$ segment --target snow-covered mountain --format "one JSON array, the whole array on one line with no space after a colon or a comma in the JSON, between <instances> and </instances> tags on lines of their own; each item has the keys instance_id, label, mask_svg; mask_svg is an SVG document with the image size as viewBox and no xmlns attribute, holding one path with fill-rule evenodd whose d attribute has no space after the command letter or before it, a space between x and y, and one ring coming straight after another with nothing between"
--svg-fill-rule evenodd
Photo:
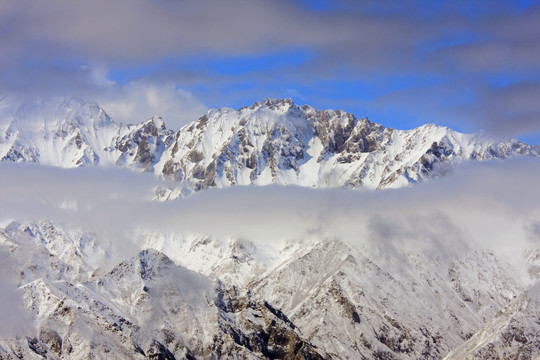
<instances>
[{"instance_id":1,"label":"snow-covered mountain","mask_svg":"<svg viewBox=\"0 0 540 360\"><path fill-rule=\"evenodd\" d=\"M31 312L36 329L27 330L36 337L18 334L0 340L0 357L4 359L18 358L77 359L100 358L115 359L138 358L181 359L212 358L255 359L259 358L322 359L317 349L304 340L298 330L284 314L267 303L244 294L239 296L233 286L229 288L218 280L194 272L176 264L161 252L151 249L144 250L106 270L94 265L92 260L106 252L97 245L92 234L67 232L50 222L32 224L11 224L0 232L0 244L9 251L17 263L10 269L15 278L26 308Z\"/></svg>"},{"instance_id":2,"label":"snow-covered mountain","mask_svg":"<svg viewBox=\"0 0 540 360\"><path fill-rule=\"evenodd\" d=\"M279 187L234 188L203 192L175 200L183 192L243 185L285 184L314 188L380 189L406 186L443 175L455 165L468 160L502 159L519 155L539 156L539 149L514 140L504 141L427 124L411 131L390 129L341 111L320 111L285 100L267 100L239 110L217 109L176 131L168 129L159 117L134 125L117 124L96 103L65 99L20 104L11 112L0 106L4 127L0 129L0 160L70 168L87 167L77 173L46 167L3 166L0 190L0 348L0 359L144 359L444 359L533 359L539 356L538 287L529 285L540 278L540 219L539 194L535 191L540 172L535 160L513 163L516 172L484 182L493 172L480 170L480 182L461 179L391 192L361 192ZM127 168L177 181L178 188L160 190L158 202L141 192L163 182L131 172L113 175L91 166ZM110 175L113 183L95 180Z\"/></svg>"},{"instance_id":3,"label":"snow-covered mountain","mask_svg":"<svg viewBox=\"0 0 540 360\"><path fill-rule=\"evenodd\" d=\"M152 118L143 123L135 125L116 124L96 103L72 99L57 99L43 103L29 102L21 104L11 116L12 119L3 133L0 143L0 156L3 161L26 162L34 162L45 165L67 168L89 165L99 165L110 166L114 164L141 167L145 170L151 170L151 166L165 149L173 140L173 131L165 129L164 122L158 118Z\"/></svg>"},{"instance_id":4,"label":"snow-covered mountain","mask_svg":"<svg viewBox=\"0 0 540 360\"><path fill-rule=\"evenodd\" d=\"M467 341L455 349L446 356L444 360L459 359L495 359L499 358L508 359L537 359L540 353L540 294L537 287L529 291L525 292L498 312L496 316L478 331Z\"/></svg>"},{"instance_id":5,"label":"snow-covered mountain","mask_svg":"<svg viewBox=\"0 0 540 360\"><path fill-rule=\"evenodd\" d=\"M360 188L377 189L402 187L444 174L452 165L468 159L480 160L510 157L516 155L537 155L539 150L516 140L499 140L476 134L462 134L445 127L428 124L412 130L396 130L362 119L340 110L317 110L307 105L298 106L289 99L279 100L267 99L236 111L228 108L213 110L176 132L166 128L162 118L152 118L140 124L128 125L116 123L95 103L72 99L51 101L46 103L23 103L3 121L9 124L0 134L0 159L4 161L30 162L63 167L75 167L88 165L121 166L151 172L183 183L187 189L196 190L207 188L250 184L265 185L273 183L328 188Z\"/></svg>"},{"instance_id":6,"label":"snow-covered mountain","mask_svg":"<svg viewBox=\"0 0 540 360\"><path fill-rule=\"evenodd\" d=\"M390 258L379 249L354 248L336 239L307 240L299 244L283 243L277 259L266 259L260 256L260 244L231 239L220 241L203 237L177 238L174 252L163 246L171 243L170 235L158 232L142 234L141 238L148 241L146 249L108 268L102 268L93 260L108 253L90 233L68 231L51 221L25 224L13 223L5 227L0 234L1 246L10 252L16 264L11 270L26 307L32 315L36 335L21 334L0 340L1 357L85 359L100 354L108 358L143 358L182 359L210 358L347 359L439 359L457 347L452 354L470 350L469 343L482 336L491 341L503 326L517 328L511 340L527 344L528 354L539 355L537 325L529 313L538 311L536 303L526 300L523 286L508 272L508 265L497 260L491 252L472 251L447 261L407 252ZM401 271L386 272L396 260ZM174 258L164 255L168 249Z\"/></svg>"}]
</instances>

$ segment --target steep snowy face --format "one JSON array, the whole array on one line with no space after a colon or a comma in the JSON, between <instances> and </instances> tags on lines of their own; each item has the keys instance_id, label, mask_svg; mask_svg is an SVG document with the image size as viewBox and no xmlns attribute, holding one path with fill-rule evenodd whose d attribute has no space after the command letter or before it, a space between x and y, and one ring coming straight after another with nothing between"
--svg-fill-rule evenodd
<instances>
[{"instance_id":1,"label":"steep snowy face","mask_svg":"<svg viewBox=\"0 0 540 360\"><path fill-rule=\"evenodd\" d=\"M8 251L13 263L10 273L18 280L18 291L34 325L24 333L6 337L0 333L0 357L68 359L88 359L100 354L107 354L107 358L117 359L134 358L186 359L209 358L254 359L264 358L321 359L326 358L306 341L286 316L266 302L238 293L236 289L176 264L164 254L154 249L146 249L118 263L109 270L101 268L91 261L100 246L86 239L92 234L70 233L51 223L11 224L0 232L0 248ZM29 262L28 253L37 253Z\"/></svg>"},{"instance_id":2,"label":"steep snowy face","mask_svg":"<svg viewBox=\"0 0 540 360\"><path fill-rule=\"evenodd\" d=\"M92 164L107 163L109 157L106 149L117 130L118 125L95 103L72 99L68 100L55 100L45 103L37 101L24 103L19 106L1 139L2 146L0 155L2 159L18 162L38 162L42 164L63 167L74 167Z\"/></svg>"},{"instance_id":3,"label":"steep snowy face","mask_svg":"<svg viewBox=\"0 0 540 360\"><path fill-rule=\"evenodd\" d=\"M332 187L380 189L402 187L442 175L457 163L467 159L480 160L509 157L520 154L538 156L538 149L515 140L505 141L492 139L479 135L460 134L450 129L429 124L410 130L396 130L384 127L340 110L317 110L307 105L298 106L289 99L279 100L267 99L236 111L227 108L210 111L199 119L187 125L175 133L167 129L161 118L153 118L139 124L132 125L116 124L97 104L74 100L57 100L46 103L26 103L19 106L7 128L0 135L0 159L6 161L33 162L62 167L74 167L92 165L115 165L150 172L182 183L184 189L191 190L238 185L294 184L309 187ZM168 196L179 196L174 192Z\"/></svg>"},{"instance_id":4,"label":"steep snowy face","mask_svg":"<svg viewBox=\"0 0 540 360\"><path fill-rule=\"evenodd\" d=\"M504 158L519 154L537 154L530 146L516 141L497 141L477 135L460 134L447 128L428 125L405 131L390 129L341 111L318 111L306 105L299 107L290 100L274 100L268 99L237 111L230 109L213 110L194 123L183 128L178 132L175 144L169 149L156 169L167 177L187 182L195 189L253 184L264 185L273 183L298 185L312 187L336 187L377 189L404 186L443 174L454 164L466 159L483 160L493 158Z\"/></svg>"},{"instance_id":5,"label":"steep snowy face","mask_svg":"<svg viewBox=\"0 0 540 360\"><path fill-rule=\"evenodd\" d=\"M7 250L14 265L10 271L15 278L24 306L31 315L34 328L18 336L0 337L0 357L14 356L83 359L97 353L107 353L110 358L235 358L347 359L354 358L377 359L439 359L468 339L475 339L478 329L489 328L489 342L498 342L502 320L512 336L511 346L515 349L524 338L533 352L534 336L539 330L532 320L536 318L537 303L524 301L523 288L508 272L509 267L485 251L472 251L449 260L433 259L419 253L388 254L381 249L354 247L336 239L307 239L296 246L285 243L271 251L259 249L264 244L231 239L215 245L220 240L188 235L175 240L162 233L143 232L141 236L148 239L142 250L105 269L94 259L109 256L92 234L67 230L51 221L25 224L12 223L0 231L0 249ZM512 313L507 316L496 312L505 306Z\"/></svg>"},{"instance_id":6,"label":"steep snowy face","mask_svg":"<svg viewBox=\"0 0 540 360\"><path fill-rule=\"evenodd\" d=\"M3 161L24 162L33 162L53 166L68 168L91 165L100 165L107 166L116 165L152 171L152 167L166 147L173 141L173 131L167 130L161 118L152 118L143 123L134 125L117 124L94 102L87 102L76 99L55 99L47 102L36 101L23 103L18 106L8 126L0 136L0 157Z\"/></svg>"},{"instance_id":7,"label":"steep snowy face","mask_svg":"<svg viewBox=\"0 0 540 360\"><path fill-rule=\"evenodd\" d=\"M174 142L174 132L167 129L163 120L158 117L154 117L141 124L131 125L121 125L112 141L108 151L114 155L115 163L118 166L125 166L139 169L150 172L154 172L154 166L162 156L163 152Z\"/></svg>"},{"instance_id":8,"label":"steep snowy face","mask_svg":"<svg viewBox=\"0 0 540 360\"><path fill-rule=\"evenodd\" d=\"M486 359L503 358L522 359L537 359L540 355L540 342L538 334L540 333L540 324L538 320L540 316L540 294L537 286L524 293L498 312L496 316L478 331L467 341L449 353L444 359L448 360L455 359Z\"/></svg>"},{"instance_id":9,"label":"steep snowy face","mask_svg":"<svg viewBox=\"0 0 540 360\"><path fill-rule=\"evenodd\" d=\"M493 318L488 321L465 342L451 351L444 359L479 359L502 358L525 359L536 359L540 357L540 321L540 286L538 281L526 291L502 308ZM540 251L530 249L524 253L528 263L529 274L532 279L538 280L540 274L539 269Z\"/></svg>"},{"instance_id":10,"label":"steep snowy face","mask_svg":"<svg viewBox=\"0 0 540 360\"><path fill-rule=\"evenodd\" d=\"M410 359L439 359L474 333L485 322L484 315L489 319L502 307L517 296L523 290L492 255L486 252L472 252L464 258L457 258L449 263L435 259L429 259L419 254L403 253L401 259L386 254L379 256L372 250L358 251L336 240L327 240L316 244L256 282L252 291L283 311L303 332L311 343L337 358L385 359L389 358ZM474 299L463 299L460 291L476 294ZM463 288L456 290L454 281L460 281ZM496 291L497 287L504 287L506 293L501 294ZM477 277L485 273L490 274L482 280ZM457 269L461 272L458 278L454 273Z\"/></svg>"},{"instance_id":11,"label":"steep snowy face","mask_svg":"<svg viewBox=\"0 0 540 360\"><path fill-rule=\"evenodd\" d=\"M252 183L262 185L276 182L287 183L287 178L296 179L300 167L308 160L307 147L313 136L313 130L304 113L290 101L276 101L268 100L236 111L229 109L213 110L195 122L178 131L176 143L165 156L162 166L162 173L169 177L190 182L197 189L209 187L224 187L239 184L244 185Z\"/></svg>"}]
</instances>

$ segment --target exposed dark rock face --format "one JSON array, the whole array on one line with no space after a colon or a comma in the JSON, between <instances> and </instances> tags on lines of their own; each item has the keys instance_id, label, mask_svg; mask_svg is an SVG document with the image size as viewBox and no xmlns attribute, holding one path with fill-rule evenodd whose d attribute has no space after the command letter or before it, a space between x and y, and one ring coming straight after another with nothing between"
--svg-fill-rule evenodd
<instances>
[{"instance_id":1,"label":"exposed dark rock face","mask_svg":"<svg viewBox=\"0 0 540 360\"><path fill-rule=\"evenodd\" d=\"M163 168L162 174L169 177L173 169L183 168L184 180L195 189L252 183L261 184L280 183L310 186L354 188L358 187L381 188L401 186L446 174L455 162L470 158L481 160L496 157L504 158L516 154L537 154L532 148L519 142L495 143L430 125L408 131L390 129L341 111L318 111L306 105L300 107L288 100L267 100L236 111L228 109L213 111L193 124L181 129L177 135L171 157ZM216 172L200 167L201 162L207 165L214 161Z\"/></svg>"},{"instance_id":2,"label":"exposed dark rock face","mask_svg":"<svg viewBox=\"0 0 540 360\"><path fill-rule=\"evenodd\" d=\"M311 344L302 339L296 331L293 323L280 311L274 308L266 302L260 303L246 298L230 297L231 292L221 292L217 304L226 313L232 313L238 315L244 315L245 322L240 325L245 331L240 332L229 324L226 316L221 317L220 327L223 332L231 337L235 343L252 351L262 358L271 359L325 359ZM252 313L258 321L251 321L246 313Z\"/></svg>"},{"instance_id":3,"label":"exposed dark rock face","mask_svg":"<svg viewBox=\"0 0 540 360\"><path fill-rule=\"evenodd\" d=\"M164 150L172 144L174 137L172 131L166 129L164 124L160 118L152 118L144 123L127 127L127 133L116 139L116 143L111 150L117 149L121 152L116 162L117 165L123 165L127 163L132 163L146 171L154 171L153 166L160 158ZM170 167L167 171L171 173L171 178L175 175L173 170Z\"/></svg>"},{"instance_id":4,"label":"exposed dark rock face","mask_svg":"<svg viewBox=\"0 0 540 360\"><path fill-rule=\"evenodd\" d=\"M36 356L55 359L92 358L99 354L110 354L111 358L190 359L226 358L239 359L323 359L328 358L302 337L292 322L279 310L239 292L234 286L227 287L219 281L215 287L205 277L178 266L169 258L159 251L148 249L116 265L111 271L84 282L77 282L67 273L54 275L50 280L38 279L24 288L24 295L30 310L40 314L38 336L26 338L0 339L0 355L1 359L22 358ZM50 227L49 238L66 236ZM33 237L47 228L27 228ZM51 253L44 253L43 258L57 258ZM41 275L48 269L41 269Z\"/></svg>"}]
</instances>

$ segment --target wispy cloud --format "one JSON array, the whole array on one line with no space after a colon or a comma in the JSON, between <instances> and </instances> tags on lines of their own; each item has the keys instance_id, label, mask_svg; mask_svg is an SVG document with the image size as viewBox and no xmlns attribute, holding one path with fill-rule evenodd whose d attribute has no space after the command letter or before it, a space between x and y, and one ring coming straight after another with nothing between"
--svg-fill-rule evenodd
<instances>
[{"instance_id":1,"label":"wispy cloud","mask_svg":"<svg viewBox=\"0 0 540 360\"><path fill-rule=\"evenodd\" d=\"M478 103L471 106L473 113L484 127L498 134L515 136L526 133L540 131L540 104L538 100L540 97L540 82L519 82L504 87L487 89L479 93L481 99Z\"/></svg>"},{"instance_id":2,"label":"wispy cloud","mask_svg":"<svg viewBox=\"0 0 540 360\"><path fill-rule=\"evenodd\" d=\"M182 89L178 89L173 82L160 83L145 81L135 81L110 91L94 94L95 98L114 120L125 123L137 123L145 120L153 116L159 116L163 118L166 123L168 128L177 130L182 126L197 119L204 114L208 109L201 101L194 97L192 93Z\"/></svg>"},{"instance_id":3,"label":"wispy cloud","mask_svg":"<svg viewBox=\"0 0 540 360\"><path fill-rule=\"evenodd\" d=\"M16 282L15 275L13 270L16 268L10 253L2 247L0 247L0 315L4 321L0 327L0 338L6 338L18 336L25 334L30 334L36 331L34 327L31 314L25 308L22 291L18 289Z\"/></svg>"},{"instance_id":4,"label":"wispy cloud","mask_svg":"<svg viewBox=\"0 0 540 360\"><path fill-rule=\"evenodd\" d=\"M133 229L153 229L166 232L203 234L220 238L233 237L250 240L260 245L277 241L303 241L315 239L335 238L356 246L363 243L366 248L383 248L389 253L407 250L445 259L468 248L486 248L495 250L498 254L518 267L522 265L521 251L528 247L539 247L538 238L531 235L540 219L540 194L535 190L540 177L540 165L534 160L516 160L503 163L495 162L463 166L453 174L442 179L408 189L377 192L364 192L332 190L320 190L292 187L237 187L225 190L209 190L188 198L162 203L148 201L150 190L156 185L155 178L123 171L90 169L66 170L26 166L1 165L0 194L0 212L4 217L18 220L51 219L77 228L94 229L110 242L120 242L118 248L133 236ZM78 206L61 206L75 202Z\"/></svg>"}]
</instances>

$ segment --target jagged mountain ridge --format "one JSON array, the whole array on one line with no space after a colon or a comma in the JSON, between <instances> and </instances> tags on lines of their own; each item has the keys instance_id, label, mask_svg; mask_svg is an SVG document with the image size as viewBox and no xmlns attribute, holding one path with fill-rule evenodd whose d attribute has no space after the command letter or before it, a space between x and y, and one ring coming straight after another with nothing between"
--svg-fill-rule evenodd
<instances>
[{"instance_id":1,"label":"jagged mountain ridge","mask_svg":"<svg viewBox=\"0 0 540 360\"><path fill-rule=\"evenodd\" d=\"M27 333L0 339L0 355L1 359L22 358L74 359L102 358L115 359L143 359L147 358L170 359L217 359L225 357L233 359L284 358L297 359L323 359L317 349L304 340L298 330L283 314L266 302L236 293L214 278L208 278L176 264L164 254L154 249L146 249L122 261L109 270L91 264L92 251L99 247L92 239L94 235L82 233L71 234L50 221L31 224L13 223L0 231L0 244L18 261L10 270L17 280L17 285L36 328L27 330ZM29 262L28 253L34 254Z\"/></svg>"},{"instance_id":2,"label":"jagged mountain ridge","mask_svg":"<svg viewBox=\"0 0 540 360\"><path fill-rule=\"evenodd\" d=\"M12 223L0 231L0 245L9 251L16 264L11 270L36 329L25 334L0 339L0 356L7 358L86 358L105 353L108 358L129 358L196 359L200 358L383 359L438 359L473 335L476 330L486 326L499 309L522 299L523 287L507 273L507 267L488 252L473 252L446 262L419 254L403 253L409 264L397 272L387 273L388 261L379 249L355 249L336 239L309 239L267 264L265 272L242 271L242 265L255 268L260 260L256 255L259 244L239 244L238 239L225 240L221 249L208 238L178 240L175 258L163 254L163 242L150 241L153 245L108 268L102 268L91 260L107 253L92 233L68 231L58 224L44 221L35 223ZM527 327L523 340L532 341L537 334L534 327ZM231 263L241 273L242 281L223 276L232 272ZM166 238L166 234L153 233L153 238ZM291 244L284 243L282 249L288 249ZM209 260L203 253L214 255Z\"/></svg>"},{"instance_id":3,"label":"jagged mountain ridge","mask_svg":"<svg viewBox=\"0 0 540 360\"><path fill-rule=\"evenodd\" d=\"M228 108L211 110L199 119L183 127L177 132L167 129L162 119L155 117L136 125L117 124L95 103L71 99L59 101L47 107L24 104L15 112L8 126L0 135L0 157L1 161L30 162L63 167L73 167L93 165L120 166L146 171L181 182L190 190L238 185L290 184L311 187L335 187L379 189L404 186L443 174L453 164L468 159L481 160L519 155L538 155L537 149L516 140L496 140L477 134L462 134L445 127L428 124L412 130L394 130L339 110L317 110L307 105L298 106L289 99L267 99L236 111Z\"/></svg>"},{"instance_id":4,"label":"jagged mountain ridge","mask_svg":"<svg viewBox=\"0 0 540 360\"><path fill-rule=\"evenodd\" d=\"M540 331L540 294L537 287L522 294L498 312L496 316L478 331L467 341L445 356L443 360L460 359L465 359L469 360L482 359L510 358L523 360L528 359L538 359L540 352L540 341L538 335Z\"/></svg>"},{"instance_id":5,"label":"jagged mountain ridge","mask_svg":"<svg viewBox=\"0 0 540 360\"><path fill-rule=\"evenodd\" d=\"M143 123L134 125L117 124L96 103L73 99L59 100L39 106L22 104L15 113L0 142L1 159L5 161L24 162L35 162L40 164L68 168L89 165L136 165L144 167L149 162L148 155L157 156L172 142L173 131L165 129L165 123L159 118L152 118Z\"/></svg>"}]
</instances>

